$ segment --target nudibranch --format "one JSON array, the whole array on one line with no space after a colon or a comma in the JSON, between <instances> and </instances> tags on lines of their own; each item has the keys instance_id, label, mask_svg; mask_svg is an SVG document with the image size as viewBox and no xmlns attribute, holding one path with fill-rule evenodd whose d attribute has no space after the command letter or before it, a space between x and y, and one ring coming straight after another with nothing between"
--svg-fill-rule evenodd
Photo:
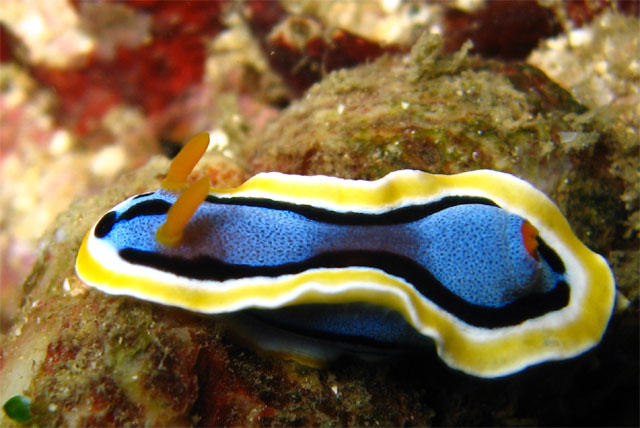
<instances>
[{"instance_id":1,"label":"nudibranch","mask_svg":"<svg viewBox=\"0 0 640 428\"><path fill-rule=\"evenodd\" d=\"M87 284L109 294L125 295L206 314L250 313L280 328L333 343L348 343L385 348L403 348L430 342L447 365L478 377L496 377L511 374L540 362L573 357L597 345L604 333L614 306L615 282L607 261L580 242L555 204L535 187L512 175L485 169L452 175L438 175L412 170L395 171L376 181L265 173L258 174L235 189L211 189L206 177L187 186L188 176L208 146L207 133L194 137L174 159L161 189L129 198L106 213L85 236L76 259L76 274Z\"/></svg>"}]
</instances>

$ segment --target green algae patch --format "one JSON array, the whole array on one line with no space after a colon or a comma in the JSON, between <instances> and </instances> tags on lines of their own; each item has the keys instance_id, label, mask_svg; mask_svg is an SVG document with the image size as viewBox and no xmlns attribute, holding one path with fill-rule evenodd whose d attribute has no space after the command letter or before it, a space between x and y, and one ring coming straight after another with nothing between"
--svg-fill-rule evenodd
<instances>
[{"instance_id":1,"label":"green algae patch","mask_svg":"<svg viewBox=\"0 0 640 428\"><path fill-rule=\"evenodd\" d=\"M3 409L7 416L11 419L19 423L27 423L31 421L33 417L31 410L31 399L28 397L22 395L18 395L11 398L3 405Z\"/></svg>"}]
</instances>

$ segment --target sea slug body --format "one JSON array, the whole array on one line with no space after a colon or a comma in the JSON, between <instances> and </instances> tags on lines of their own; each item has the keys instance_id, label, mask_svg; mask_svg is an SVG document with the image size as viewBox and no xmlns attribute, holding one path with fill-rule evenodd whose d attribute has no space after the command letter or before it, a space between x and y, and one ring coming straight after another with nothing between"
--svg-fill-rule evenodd
<instances>
[{"instance_id":1,"label":"sea slug body","mask_svg":"<svg viewBox=\"0 0 640 428\"><path fill-rule=\"evenodd\" d=\"M252 313L265 321L313 337L387 347L409 348L424 342L434 343L441 358L452 367L480 377L504 376L544 361L573 357L598 344L606 328L614 305L615 281L605 260L581 244L554 203L528 183L507 173L482 170L446 176L411 170L396 171L376 181L348 180L331 177L260 173L235 189L210 189L206 178L186 186L188 175L208 145L208 136L200 133L175 158L161 190L128 198L105 214L87 234L78 253L76 272L84 282L109 294L125 295L208 314Z\"/></svg>"}]
</instances>

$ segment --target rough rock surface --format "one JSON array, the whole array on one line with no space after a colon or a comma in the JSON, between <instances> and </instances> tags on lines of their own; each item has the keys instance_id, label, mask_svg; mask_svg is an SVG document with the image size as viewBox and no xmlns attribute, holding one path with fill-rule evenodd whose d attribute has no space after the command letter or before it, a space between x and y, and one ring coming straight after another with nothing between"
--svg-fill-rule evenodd
<instances>
[{"instance_id":1,"label":"rough rock surface","mask_svg":"<svg viewBox=\"0 0 640 428\"><path fill-rule=\"evenodd\" d=\"M2 343L0 403L19 393L32 398L33 426L107 425L288 426L313 425L332 426L529 425L638 425L638 325L637 274L627 256L637 249L637 237L625 226L631 214L621 199L630 184L611 170L612 159L624 149L612 129L615 125L593 119L595 115L535 68L521 64L506 64L466 56L464 50L452 55L441 55L439 39L424 36L408 55L383 56L373 63L333 73L311 88L305 97L289 106L265 132L242 142L245 169L220 156L208 155L195 175L208 174L217 186L232 186L259 170L373 179L398 168L417 168L432 172L450 173L479 168L493 168L514 173L534 183L557 202L582 240L603 255L622 254L621 258L611 258L621 292L634 299L626 309L615 315L601 346L573 360L540 365L509 377L490 381L473 378L445 367L434 353L398 357L372 364L345 358L325 368L310 368L240 346L216 319L122 297L111 297L84 286L73 272L75 255L83 235L103 212L128 195L157 188L169 162L159 157L96 197L80 201L58 219L56 226L45 236L37 265L26 283L22 317ZM0 426L16 424L2 415Z\"/></svg>"}]
</instances>

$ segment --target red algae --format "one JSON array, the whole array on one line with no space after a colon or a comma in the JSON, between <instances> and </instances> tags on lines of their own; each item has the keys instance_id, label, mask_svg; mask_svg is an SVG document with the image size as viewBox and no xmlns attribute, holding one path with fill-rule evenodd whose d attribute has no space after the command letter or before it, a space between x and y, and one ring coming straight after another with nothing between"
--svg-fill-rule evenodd
<instances>
[{"instance_id":1,"label":"red algae","mask_svg":"<svg viewBox=\"0 0 640 428\"><path fill-rule=\"evenodd\" d=\"M620 0L611 1L603 0L570 0L563 3L569 19L576 27L580 27L591 22L594 18L608 10L613 10L625 14L637 16L640 14L640 2L636 1Z\"/></svg>"},{"instance_id":2,"label":"red algae","mask_svg":"<svg viewBox=\"0 0 640 428\"><path fill-rule=\"evenodd\" d=\"M561 28L552 10L539 5L536 0L501 0L503 1L488 2L486 6L472 13L468 13L454 9L449 9L445 14L445 49L450 52L457 51L467 39L472 40L474 47L472 51L488 58L499 58L508 60L523 59L535 48L540 40L554 35L560 32Z\"/></svg>"},{"instance_id":3,"label":"red algae","mask_svg":"<svg viewBox=\"0 0 640 428\"><path fill-rule=\"evenodd\" d=\"M447 52L457 51L468 38L474 45L472 52L487 58L498 58L504 60L523 60L545 39L558 35L564 29L568 31L571 27L580 27L589 23L600 14L611 11L637 16L640 12L640 4L636 1L576 0L557 2L539 2L535 0L504 0L486 2L484 6L471 11L466 11L455 7L455 3L445 9L444 16L444 45Z\"/></svg>"},{"instance_id":4,"label":"red algae","mask_svg":"<svg viewBox=\"0 0 640 428\"><path fill-rule=\"evenodd\" d=\"M136 47L117 46L113 57L103 59L95 52L82 64L70 69L59 69L43 66L33 66L32 73L42 84L56 90L60 101L60 109L56 117L60 123L70 127L78 134L83 135L92 131L98 119L114 106L123 102L142 107L147 114L152 116L161 112L190 87L202 80L206 55L206 41L222 30L221 16L224 2L202 2L193 7L183 2L146 2L127 3L128 7L135 8L151 15L151 41ZM81 17L85 6L79 2L78 6Z\"/></svg>"},{"instance_id":5,"label":"red algae","mask_svg":"<svg viewBox=\"0 0 640 428\"><path fill-rule=\"evenodd\" d=\"M313 84L321 79L325 74L338 69L349 68L375 59L384 53L396 53L406 51L408 48L397 45L384 45L342 29L331 30L315 19L303 16L289 15L278 2L249 1L247 5L245 15L254 33L259 40L272 68L280 74L295 96L299 96Z\"/></svg>"}]
</instances>

